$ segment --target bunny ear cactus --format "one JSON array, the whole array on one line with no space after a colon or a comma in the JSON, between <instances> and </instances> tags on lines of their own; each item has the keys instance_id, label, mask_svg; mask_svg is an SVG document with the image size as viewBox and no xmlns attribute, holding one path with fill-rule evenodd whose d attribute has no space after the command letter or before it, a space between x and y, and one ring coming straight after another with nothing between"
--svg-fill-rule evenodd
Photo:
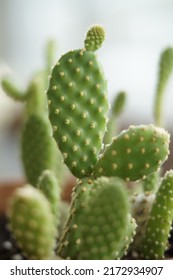
<instances>
[{"instance_id":1,"label":"bunny ear cactus","mask_svg":"<svg viewBox=\"0 0 173 280\"><path fill-rule=\"evenodd\" d=\"M51 141L50 142L51 136L51 130L48 122L46 118L42 116L37 115L33 115L28 118L25 124L22 135L22 158L27 179L33 186L37 186L37 181L43 170L48 169L53 169L54 154L53 145Z\"/></svg>"},{"instance_id":2,"label":"bunny ear cactus","mask_svg":"<svg viewBox=\"0 0 173 280\"><path fill-rule=\"evenodd\" d=\"M162 107L164 94L167 83L173 70L173 48L166 48L162 53L160 58L159 69L158 79L156 91L155 95L154 108L154 117L156 125L161 126L162 124Z\"/></svg>"},{"instance_id":3,"label":"bunny ear cactus","mask_svg":"<svg viewBox=\"0 0 173 280\"><path fill-rule=\"evenodd\" d=\"M30 185L27 185L22 188L19 188L14 194L10 201L9 214L10 226L17 242L23 251L24 254L30 259L46 259L50 258L53 254L54 248L55 247L56 229L54 221L54 217L49 203L45 196L41 192Z\"/></svg>"},{"instance_id":4,"label":"bunny ear cactus","mask_svg":"<svg viewBox=\"0 0 173 280\"><path fill-rule=\"evenodd\" d=\"M117 259L121 259L125 257L126 257L127 253L128 255L129 248L133 242L134 239L136 235L136 230L138 226L135 219L132 217L130 213L128 215L128 220L127 229L123 237L123 242L119 245L121 245L119 251L119 252L116 257Z\"/></svg>"},{"instance_id":5,"label":"bunny ear cactus","mask_svg":"<svg viewBox=\"0 0 173 280\"><path fill-rule=\"evenodd\" d=\"M112 138L117 134L117 120L120 115L122 112L125 106L126 100L126 93L122 91L121 90L116 96L113 102L109 118L107 125L107 130L104 136L104 140L103 141L105 145L109 144L112 142Z\"/></svg>"},{"instance_id":6,"label":"bunny ear cactus","mask_svg":"<svg viewBox=\"0 0 173 280\"><path fill-rule=\"evenodd\" d=\"M144 180L142 180L142 186L144 193L156 193L158 189L160 176L160 172L158 171L157 171L153 173Z\"/></svg>"},{"instance_id":7,"label":"bunny ear cactus","mask_svg":"<svg viewBox=\"0 0 173 280\"><path fill-rule=\"evenodd\" d=\"M49 120L48 119L48 111L47 96L45 92L47 87L48 79L47 77L54 59L55 48L55 44L53 41L49 41L47 45L46 54L46 69L39 72L34 75L25 92L20 91L17 87L12 84L8 79L3 79L2 84L3 88L6 93L15 100L25 102L25 118L24 127L22 133L21 142L22 148L21 154L23 162L24 169L28 182L33 185L36 186L38 178L45 169L50 169L54 171L59 181L60 185L63 185L64 181L65 174L68 174L65 166L62 162L62 156L54 140L51 136L52 132Z\"/></svg>"},{"instance_id":8,"label":"bunny ear cactus","mask_svg":"<svg viewBox=\"0 0 173 280\"><path fill-rule=\"evenodd\" d=\"M52 171L50 170L44 170L38 180L38 184L37 185L38 189L42 190L42 191L45 195L50 203L52 210L53 215L54 213L56 224L59 224L59 218L60 200L60 190L58 182L56 177Z\"/></svg>"},{"instance_id":9,"label":"bunny ear cactus","mask_svg":"<svg viewBox=\"0 0 173 280\"><path fill-rule=\"evenodd\" d=\"M85 208L83 212L79 214L78 220L80 225L81 225L79 229L81 233L81 246L80 255L81 259L113 259L117 258L120 248L124 242L124 238L123 237L126 233L128 222L129 203L127 194L124 187L123 183L117 178L106 178L102 177L94 182L90 192L90 196L87 207Z\"/></svg>"},{"instance_id":10,"label":"bunny ear cactus","mask_svg":"<svg viewBox=\"0 0 173 280\"><path fill-rule=\"evenodd\" d=\"M89 176L92 172L97 161L98 155L102 145L102 141L106 127L108 107L107 94L107 82L103 72L103 70L96 56L95 52L101 45L105 37L104 29L99 26L94 26L88 31L85 42L85 48L78 50L70 51L61 57L53 69L47 93L49 108L49 116L53 131L53 135L63 155L65 163L74 175L79 178Z\"/></svg>"},{"instance_id":11,"label":"bunny ear cactus","mask_svg":"<svg viewBox=\"0 0 173 280\"><path fill-rule=\"evenodd\" d=\"M74 187L72 195L72 199L71 203L70 212L68 219L61 236L59 245L58 250L58 256L59 254L62 258L69 259L78 259L79 257L80 238L80 234L78 228L78 222L77 220L78 216L84 209L87 205L88 198L90 190L92 186L93 181L92 180L88 178L84 178L84 179L78 181L77 185Z\"/></svg>"},{"instance_id":12,"label":"bunny ear cactus","mask_svg":"<svg viewBox=\"0 0 173 280\"><path fill-rule=\"evenodd\" d=\"M156 127L152 125L143 125L139 126L132 126L127 130L123 131L117 138L113 139L113 142L107 147L97 163L94 170L94 176L117 176L122 178L128 181L135 181L142 178L144 179L149 175L157 170L160 166L167 158L169 151L169 134L164 130Z\"/></svg>"},{"instance_id":13,"label":"bunny ear cactus","mask_svg":"<svg viewBox=\"0 0 173 280\"><path fill-rule=\"evenodd\" d=\"M22 92L21 90L8 79L3 79L1 83L3 89L9 97L14 99L16 101L25 102L27 97L27 93L26 92Z\"/></svg>"},{"instance_id":14,"label":"bunny ear cactus","mask_svg":"<svg viewBox=\"0 0 173 280\"><path fill-rule=\"evenodd\" d=\"M169 170L165 175L162 180L154 202L150 214L146 227L144 237L141 243L141 257L145 259L163 259L168 240L169 233L171 229L171 226L173 218L173 170Z\"/></svg>"},{"instance_id":15,"label":"bunny ear cactus","mask_svg":"<svg viewBox=\"0 0 173 280\"><path fill-rule=\"evenodd\" d=\"M128 215L129 211L129 203L127 193L123 181L117 178L106 178L102 177L94 181L91 179L82 179L74 190L72 198L71 213L60 242L58 253L61 257L68 259L110 259L119 258L119 254L123 255L128 246L135 231L135 225L131 223L131 220Z\"/></svg>"}]
</instances>

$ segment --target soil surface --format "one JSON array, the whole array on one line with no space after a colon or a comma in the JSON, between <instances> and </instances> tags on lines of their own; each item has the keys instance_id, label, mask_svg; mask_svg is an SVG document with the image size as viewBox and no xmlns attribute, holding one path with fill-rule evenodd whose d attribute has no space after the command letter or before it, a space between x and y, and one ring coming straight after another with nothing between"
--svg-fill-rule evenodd
<instances>
[{"instance_id":1,"label":"soil surface","mask_svg":"<svg viewBox=\"0 0 173 280\"><path fill-rule=\"evenodd\" d=\"M16 244L16 243L11 234L8 228L8 221L6 216L1 214L0 217L0 260L22 260L26 259L22 254L20 249ZM166 259L172 259L173 257L173 230L172 228L169 240L169 247L165 255Z\"/></svg>"},{"instance_id":2,"label":"soil surface","mask_svg":"<svg viewBox=\"0 0 173 280\"><path fill-rule=\"evenodd\" d=\"M0 260L21 260L26 259L22 256L21 251L17 246L9 230L8 229L8 223L7 219L5 215L0 215Z\"/></svg>"}]
</instances>

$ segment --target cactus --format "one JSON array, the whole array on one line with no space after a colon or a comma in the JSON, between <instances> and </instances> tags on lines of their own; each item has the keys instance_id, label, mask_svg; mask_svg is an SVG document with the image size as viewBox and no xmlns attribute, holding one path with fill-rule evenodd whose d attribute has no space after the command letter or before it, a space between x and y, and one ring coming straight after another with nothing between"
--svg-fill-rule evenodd
<instances>
[{"instance_id":1,"label":"cactus","mask_svg":"<svg viewBox=\"0 0 173 280\"><path fill-rule=\"evenodd\" d=\"M149 193L147 192L151 193L149 192L154 193L156 193L158 189L160 176L160 173L161 172L157 171L153 173L144 180L142 182L142 186L144 193Z\"/></svg>"},{"instance_id":2,"label":"cactus","mask_svg":"<svg viewBox=\"0 0 173 280\"><path fill-rule=\"evenodd\" d=\"M120 253L120 249L125 242L123 238L126 234L128 224L128 220L129 204L128 197L123 184L119 179L111 178L106 178L102 177L95 181L92 188L90 192L90 198L87 206L84 211L79 213L78 222L80 226L79 230L81 233L81 238L80 259L116 259ZM85 222L83 225L83 220Z\"/></svg>"},{"instance_id":3,"label":"cactus","mask_svg":"<svg viewBox=\"0 0 173 280\"><path fill-rule=\"evenodd\" d=\"M113 139L113 142L106 148L104 152L101 156L94 169L94 176L117 176L122 178L128 181L134 181L138 180L142 178L145 179L149 175L157 170L163 162L167 159L168 153L169 137L168 133L164 130L156 127L152 125L142 125L140 126L132 126L127 130L123 131L117 138Z\"/></svg>"},{"instance_id":4,"label":"cactus","mask_svg":"<svg viewBox=\"0 0 173 280\"><path fill-rule=\"evenodd\" d=\"M117 133L117 120L120 115L122 112L124 108L126 101L126 96L125 92L122 91L118 93L113 101L113 102L110 114L108 123L107 124L107 130L104 136L104 137L103 141L105 145L110 144L112 140L112 139Z\"/></svg>"},{"instance_id":5,"label":"cactus","mask_svg":"<svg viewBox=\"0 0 173 280\"><path fill-rule=\"evenodd\" d=\"M104 146L106 128L111 135L110 122L107 117L108 110L107 89L107 84L102 67L95 53L101 46L105 38L104 29L100 26L93 26L87 32L83 48L68 52L61 57L52 70L46 95L42 93L41 86L36 89L43 95L32 94L36 90L34 82L30 89L30 94L23 94L4 81L4 88L15 98L23 102L26 97L26 121L22 138L23 160L29 181L33 184L20 189L12 196L9 213L9 221L15 237L27 258L34 259L123 259L136 257L146 259L151 258L158 259L163 258L173 217L173 171L168 172L163 178L158 189L161 166L169 154L169 134L165 130L154 125L145 125L131 126L112 139L108 141L109 145ZM73 190L70 207L61 203L59 184L54 176L55 166L55 158L60 156L54 151L61 152L64 162L73 175L77 178L77 183ZM123 108L125 97L124 93L119 93L112 109L112 125L115 121ZM137 181L143 191L131 199L131 191L127 191L128 181ZM64 228L59 224L62 219ZM50 70L50 62L46 66ZM61 166L57 168L61 174ZM55 144L59 149L55 151ZM36 102L36 107L31 105ZM46 84L42 79L42 85ZM57 229L60 229L60 236Z\"/></svg>"},{"instance_id":6,"label":"cactus","mask_svg":"<svg viewBox=\"0 0 173 280\"><path fill-rule=\"evenodd\" d=\"M9 217L10 221L10 225L15 238L22 249L25 255L30 259L47 259L52 256L55 245L56 230L54 222L54 218L52 213L51 208L49 203L43 194L38 190L34 188L30 185L27 185L22 188L17 189L10 202Z\"/></svg>"},{"instance_id":7,"label":"cactus","mask_svg":"<svg viewBox=\"0 0 173 280\"><path fill-rule=\"evenodd\" d=\"M57 179L53 172L50 170L44 170L38 180L38 186L37 184L38 189L42 190L45 195L50 203L52 209L52 213L56 216L55 217L56 224L59 224L59 214L60 194L60 189L58 184Z\"/></svg>"},{"instance_id":8,"label":"cactus","mask_svg":"<svg viewBox=\"0 0 173 280\"><path fill-rule=\"evenodd\" d=\"M129 250L129 248L133 242L134 238L136 235L136 231L137 225L136 221L131 215L130 213L128 216L128 221L127 230L124 236L123 235L124 243L123 241L119 250L119 252L117 256L117 259L121 259L127 255Z\"/></svg>"},{"instance_id":9,"label":"cactus","mask_svg":"<svg viewBox=\"0 0 173 280\"><path fill-rule=\"evenodd\" d=\"M48 81L47 77L54 59L54 53L55 45L54 41L49 41L47 45L46 56L46 64L47 64L45 69L35 74L31 80L25 92L23 92L19 89L8 79L2 79L2 86L7 95L17 101L25 102L25 119L23 125L21 144L21 155L23 163L24 171L28 182L32 185L36 186L38 178L45 169L49 169L54 171L59 181L60 185L63 185L65 176L67 174L67 170L65 166L62 162L62 156L59 150L56 145L54 140L51 136L52 133L50 123L48 120L48 110L47 97L45 91L47 87Z\"/></svg>"},{"instance_id":10,"label":"cactus","mask_svg":"<svg viewBox=\"0 0 173 280\"><path fill-rule=\"evenodd\" d=\"M38 115L33 115L28 118L24 128L22 135L22 158L26 173L27 178L30 183L36 187L38 179L44 169L53 169L53 151L54 153L52 142L50 141L51 137L51 132L49 124L46 118L42 117Z\"/></svg>"},{"instance_id":11,"label":"cactus","mask_svg":"<svg viewBox=\"0 0 173 280\"><path fill-rule=\"evenodd\" d=\"M79 50L71 51L61 57L53 69L47 93L49 108L49 116L53 131L53 135L63 155L65 163L74 175L79 178L90 175L92 172L98 157L106 127L108 105L107 98L107 83L101 66L94 52L100 45L104 38L104 31L100 26L89 29L85 42L85 48Z\"/></svg>"},{"instance_id":12,"label":"cactus","mask_svg":"<svg viewBox=\"0 0 173 280\"><path fill-rule=\"evenodd\" d=\"M157 86L155 95L154 106L154 118L156 125L161 126L163 122L163 118L162 114L163 109L162 108L164 94L167 83L173 70L173 48L166 48L162 53L160 57L159 70Z\"/></svg>"},{"instance_id":13,"label":"cactus","mask_svg":"<svg viewBox=\"0 0 173 280\"><path fill-rule=\"evenodd\" d=\"M93 182L91 179L86 178L82 180L79 180L77 184L74 188L72 195L72 199L71 203L70 212L67 222L65 225L64 230L61 236L58 249L58 256L59 254L62 258L69 259L77 259L79 256L80 239L80 235L78 231L78 228L77 215L82 212L85 207L86 207L90 190L91 187Z\"/></svg>"},{"instance_id":14,"label":"cactus","mask_svg":"<svg viewBox=\"0 0 173 280\"><path fill-rule=\"evenodd\" d=\"M141 243L141 257L147 259L160 259L164 258L164 255L167 245L168 238L173 218L173 170L169 170L165 175L162 180L158 191L156 195L156 199L155 200L146 226L144 238Z\"/></svg>"}]
</instances>

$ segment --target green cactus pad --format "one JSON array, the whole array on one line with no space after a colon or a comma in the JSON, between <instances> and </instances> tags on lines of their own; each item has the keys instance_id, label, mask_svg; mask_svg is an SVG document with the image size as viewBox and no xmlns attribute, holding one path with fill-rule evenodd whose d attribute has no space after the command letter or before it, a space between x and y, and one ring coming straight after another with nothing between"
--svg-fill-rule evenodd
<instances>
[{"instance_id":1,"label":"green cactus pad","mask_svg":"<svg viewBox=\"0 0 173 280\"><path fill-rule=\"evenodd\" d=\"M158 170L162 163L166 160L169 153L169 135L164 129L158 128L152 125L142 125L140 126L132 126L127 130L123 131L118 137L114 139L112 143L106 148L104 152L101 156L95 167L94 174L95 177L104 176L117 176L122 178L128 181L135 181L142 178L145 179L149 175Z\"/></svg>"},{"instance_id":2,"label":"green cactus pad","mask_svg":"<svg viewBox=\"0 0 173 280\"><path fill-rule=\"evenodd\" d=\"M61 237L60 240L58 251L58 255L65 259L78 259L79 257L80 241L81 243L80 233L79 229L80 225L78 222L78 215L80 215L86 207L89 195L90 190L92 187L93 182L92 180L87 178L88 179L83 179L78 181L77 185L73 189L71 205L70 210L70 214Z\"/></svg>"},{"instance_id":3,"label":"green cactus pad","mask_svg":"<svg viewBox=\"0 0 173 280\"><path fill-rule=\"evenodd\" d=\"M142 180L142 187L144 192L153 192L155 193L158 189L159 185L160 173L161 172L157 171L153 173L144 180Z\"/></svg>"},{"instance_id":4,"label":"green cactus pad","mask_svg":"<svg viewBox=\"0 0 173 280\"><path fill-rule=\"evenodd\" d=\"M107 259L114 259L119 255L120 245L124 240L125 233L127 229L128 224L128 220L129 204L128 197L123 181L117 178L106 178L102 177L95 181L94 180L93 186L90 191L90 195L87 206L78 216L78 222L80 225L81 238L80 255L80 259L100 260Z\"/></svg>"},{"instance_id":5,"label":"green cactus pad","mask_svg":"<svg viewBox=\"0 0 173 280\"><path fill-rule=\"evenodd\" d=\"M63 55L53 69L48 91L49 115L50 120L53 130L53 135L63 155L66 164L73 174L75 176L79 178L89 176L92 172L102 145L102 141L106 128L108 106L107 97L107 83L102 68L95 55L92 51L80 50L75 50Z\"/></svg>"},{"instance_id":6,"label":"green cactus pad","mask_svg":"<svg viewBox=\"0 0 173 280\"><path fill-rule=\"evenodd\" d=\"M57 224L59 224L59 220L60 210L59 212L60 206L60 190L59 185L57 181L57 179L53 172L50 170L44 170L38 180L38 188L43 191L43 192L47 198L50 203L52 210L53 214L55 215L56 223Z\"/></svg>"},{"instance_id":7,"label":"green cactus pad","mask_svg":"<svg viewBox=\"0 0 173 280\"><path fill-rule=\"evenodd\" d=\"M168 238L172 223L173 217L173 170L167 172L161 182L158 192L157 192L155 201L151 210L150 215L148 222L146 226L145 234L144 238L141 243L141 259L163 259L165 251L167 246Z\"/></svg>"},{"instance_id":8,"label":"green cactus pad","mask_svg":"<svg viewBox=\"0 0 173 280\"><path fill-rule=\"evenodd\" d=\"M89 29L86 35L85 44L85 46L86 50L93 51L95 51L100 48L105 39L105 31L102 26L96 25L98 26L94 26Z\"/></svg>"},{"instance_id":9,"label":"green cactus pad","mask_svg":"<svg viewBox=\"0 0 173 280\"><path fill-rule=\"evenodd\" d=\"M136 234L136 230L137 226L136 221L129 213L128 218L128 224L127 229L123 238L122 242L120 243L120 247L119 252L117 256L117 259L121 259L127 255L128 253L129 247L133 241Z\"/></svg>"},{"instance_id":10,"label":"green cactus pad","mask_svg":"<svg viewBox=\"0 0 173 280\"><path fill-rule=\"evenodd\" d=\"M47 87L48 82L47 75L46 71L41 71L37 73L36 73L28 85L26 92L27 96L26 103L26 113L27 117L34 114L41 115L47 115L47 97L45 91L45 90Z\"/></svg>"},{"instance_id":11,"label":"green cactus pad","mask_svg":"<svg viewBox=\"0 0 173 280\"><path fill-rule=\"evenodd\" d=\"M27 95L25 92L23 92L14 84L8 79L6 78L7 79L3 79L1 83L2 85L2 87L5 92L8 96L16 101L20 101L22 102L26 101Z\"/></svg>"},{"instance_id":12,"label":"green cactus pad","mask_svg":"<svg viewBox=\"0 0 173 280\"><path fill-rule=\"evenodd\" d=\"M104 137L103 141L105 145L109 144L111 143L114 136L117 135L118 127L117 122L118 118L122 112L125 106L126 100L126 96L125 92L119 92L116 96L113 102L110 114L109 120L107 124L107 130L104 136Z\"/></svg>"},{"instance_id":13,"label":"green cactus pad","mask_svg":"<svg viewBox=\"0 0 173 280\"><path fill-rule=\"evenodd\" d=\"M124 108L126 101L126 93L122 91L118 93L115 98L112 106L112 116L113 114L115 118L116 117L119 116L122 112Z\"/></svg>"},{"instance_id":14,"label":"green cactus pad","mask_svg":"<svg viewBox=\"0 0 173 280\"><path fill-rule=\"evenodd\" d=\"M161 53L159 66L159 70L157 86L155 96L154 109L154 113L155 123L159 126L161 126L163 121L163 111L162 113L163 105L163 99L166 86L171 74L173 71L173 48L167 48Z\"/></svg>"},{"instance_id":15,"label":"green cactus pad","mask_svg":"<svg viewBox=\"0 0 173 280\"><path fill-rule=\"evenodd\" d=\"M50 258L53 253L54 248L55 244L56 230L55 226L54 219L49 203L45 197L42 192L29 185L27 185L22 188L19 188L14 194L11 199L9 207L9 219L11 228L15 238L18 244L21 248L28 259L34 259L38 260Z\"/></svg>"},{"instance_id":16,"label":"green cactus pad","mask_svg":"<svg viewBox=\"0 0 173 280\"><path fill-rule=\"evenodd\" d=\"M53 148L51 136L51 131L48 120L42 116L37 115L33 115L28 118L25 125L22 136L22 158L26 175L29 183L35 186L37 185L37 181L43 170L48 169L52 169L54 157L53 159Z\"/></svg>"}]
</instances>

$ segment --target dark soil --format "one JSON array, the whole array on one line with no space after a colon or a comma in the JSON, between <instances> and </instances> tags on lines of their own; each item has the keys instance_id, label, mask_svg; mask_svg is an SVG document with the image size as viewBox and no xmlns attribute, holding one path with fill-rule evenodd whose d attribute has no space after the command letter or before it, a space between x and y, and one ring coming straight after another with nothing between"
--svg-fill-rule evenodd
<instances>
[{"instance_id":1,"label":"dark soil","mask_svg":"<svg viewBox=\"0 0 173 280\"><path fill-rule=\"evenodd\" d=\"M22 260L26 259L22 254L20 249L16 244L16 243L11 234L8 228L8 221L6 216L4 215L0 215L0 260ZM169 243L169 247L166 252L165 256L169 259L169 258L173 258L173 227L170 234Z\"/></svg>"},{"instance_id":2,"label":"dark soil","mask_svg":"<svg viewBox=\"0 0 173 280\"><path fill-rule=\"evenodd\" d=\"M26 259L22 256L21 251L17 246L9 230L8 229L8 223L7 219L5 215L0 215L0 260L21 260Z\"/></svg>"}]
</instances>

